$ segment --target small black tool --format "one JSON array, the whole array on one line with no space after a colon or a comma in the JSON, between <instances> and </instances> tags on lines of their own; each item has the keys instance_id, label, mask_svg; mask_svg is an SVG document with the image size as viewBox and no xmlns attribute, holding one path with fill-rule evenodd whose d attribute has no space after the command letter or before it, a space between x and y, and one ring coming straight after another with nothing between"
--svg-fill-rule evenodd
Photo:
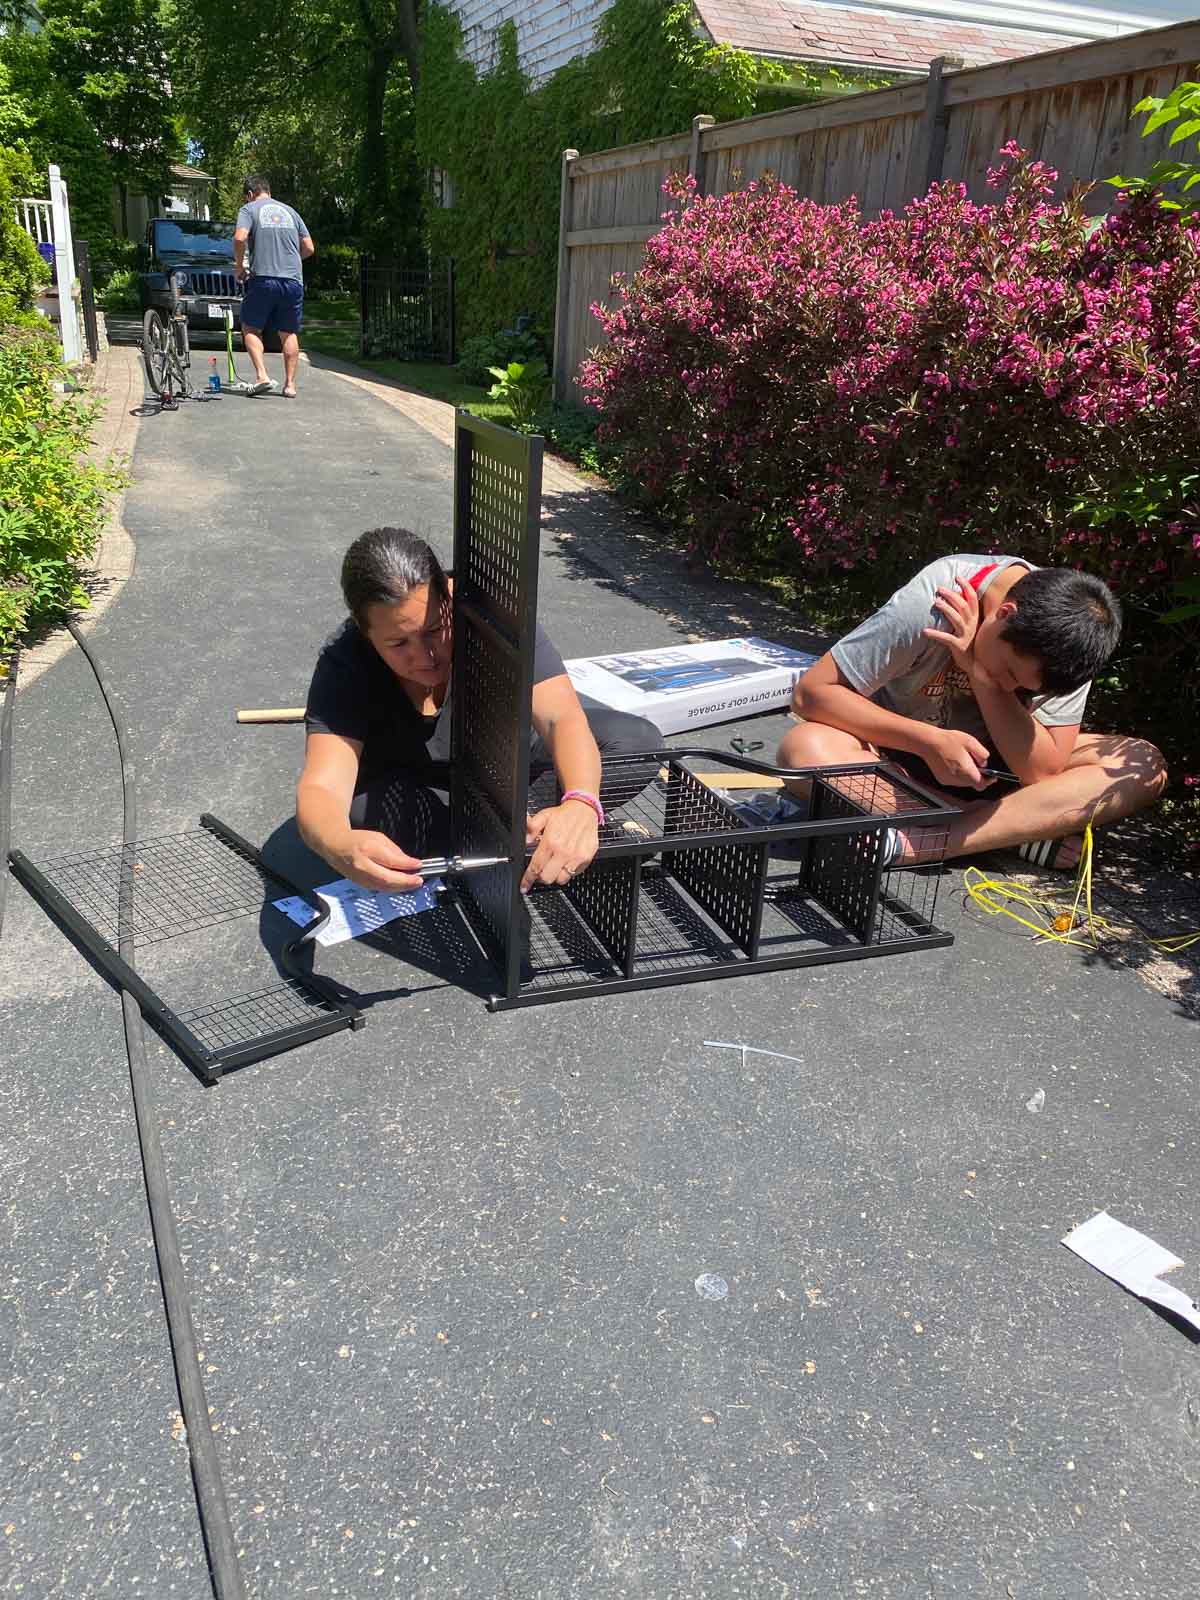
<instances>
[{"instance_id":1,"label":"small black tool","mask_svg":"<svg viewBox=\"0 0 1200 1600\"><path fill-rule=\"evenodd\" d=\"M417 870L422 877L461 875L494 867L509 864L509 858L504 856L465 857L461 855L452 855L422 859Z\"/></svg>"}]
</instances>

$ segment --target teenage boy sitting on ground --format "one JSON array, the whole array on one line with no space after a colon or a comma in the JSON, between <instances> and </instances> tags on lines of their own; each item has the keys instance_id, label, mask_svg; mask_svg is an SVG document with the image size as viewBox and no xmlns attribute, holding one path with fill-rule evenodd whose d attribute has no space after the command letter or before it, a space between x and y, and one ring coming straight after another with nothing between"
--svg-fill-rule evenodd
<instances>
[{"instance_id":1,"label":"teenage boy sitting on ground","mask_svg":"<svg viewBox=\"0 0 1200 1600\"><path fill-rule=\"evenodd\" d=\"M785 767L829 765L883 757L943 792L964 809L950 824L947 857L1019 845L1027 858L1065 871L1078 863L1082 829L1088 821L1110 822L1149 806L1161 793L1168 775L1160 751L1141 739L1079 732L1091 678L1105 665L1119 641L1120 605L1100 579L1068 569L1039 569L1018 558L960 554L930 563L867 620L836 644L799 680L791 708L802 721L782 740L777 759ZM898 834L893 864L916 864L921 858L921 837ZM1020 783L993 781L980 772L982 767L1007 768Z\"/></svg>"}]
</instances>

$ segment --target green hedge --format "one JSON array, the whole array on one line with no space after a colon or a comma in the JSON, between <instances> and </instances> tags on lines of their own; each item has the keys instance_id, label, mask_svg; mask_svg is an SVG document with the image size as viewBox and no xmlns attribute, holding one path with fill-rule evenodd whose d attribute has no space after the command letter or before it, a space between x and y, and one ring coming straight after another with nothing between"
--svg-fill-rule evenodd
<instances>
[{"instance_id":1,"label":"green hedge","mask_svg":"<svg viewBox=\"0 0 1200 1600\"><path fill-rule=\"evenodd\" d=\"M28 158L23 151L0 147L0 323L26 323L32 320L32 308L39 284L49 279L50 271L32 241L15 219L12 201L20 193L28 193L33 182L33 172Z\"/></svg>"},{"instance_id":2,"label":"green hedge","mask_svg":"<svg viewBox=\"0 0 1200 1600\"><path fill-rule=\"evenodd\" d=\"M784 69L726 45L714 45L696 36L691 5L677 0L616 0L597 25L593 52L572 60L535 89L519 65L516 26L509 21L498 30L496 66L482 77L463 55L461 27L450 11L431 3L424 26L422 76L416 103L416 145L423 160L448 174L453 186L453 205L428 209L428 233L433 252L455 258L459 338L491 334L526 311L540 330L553 327L561 160L565 147L588 153L627 143L681 133L703 111L724 122L756 112L765 91L786 92L792 103L822 97L851 83L831 70ZM876 86L884 79L861 76L853 81L861 87Z\"/></svg>"},{"instance_id":3,"label":"green hedge","mask_svg":"<svg viewBox=\"0 0 1200 1600\"><path fill-rule=\"evenodd\" d=\"M10 651L29 627L88 601L79 581L81 565L94 549L104 523L108 496L123 480L116 470L91 464L85 457L98 408L95 403L74 395L58 395L52 385L63 377L60 349L47 329L0 325L0 658Z\"/></svg>"}]
</instances>

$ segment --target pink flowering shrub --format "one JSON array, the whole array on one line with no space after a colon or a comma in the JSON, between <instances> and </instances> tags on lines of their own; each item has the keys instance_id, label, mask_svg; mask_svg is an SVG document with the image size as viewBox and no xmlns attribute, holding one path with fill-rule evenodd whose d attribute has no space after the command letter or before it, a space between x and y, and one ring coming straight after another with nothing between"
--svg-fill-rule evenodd
<instances>
[{"instance_id":1,"label":"pink flowering shrub","mask_svg":"<svg viewBox=\"0 0 1200 1600\"><path fill-rule=\"evenodd\" d=\"M685 187L615 309L593 308L609 342L583 366L581 387L601 418L600 436L620 446L626 472L707 557L837 572L878 564L879 587L952 549L1007 550L1096 570L1125 592L1162 591L1200 569L1200 485L1196 473L1200 387L1200 227L1144 201L1124 203L1100 225L1084 214L1080 195L1054 202L1055 173L1010 144L989 176L996 202L976 206L958 184L940 183L900 214L864 222L855 202L818 206L771 180L719 197L701 198Z\"/></svg>"}]
</instances>

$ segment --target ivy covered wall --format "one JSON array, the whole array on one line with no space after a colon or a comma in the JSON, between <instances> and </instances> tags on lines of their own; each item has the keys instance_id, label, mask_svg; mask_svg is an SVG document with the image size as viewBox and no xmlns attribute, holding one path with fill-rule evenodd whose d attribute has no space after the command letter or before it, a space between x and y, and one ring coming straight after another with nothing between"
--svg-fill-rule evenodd
<instances>
[{"instance_id":1,"label":"ivy covered wall","mask_svg":"<svg viewBox=\"0 0 1200 1600\"><path fill-rule=\"evenodd\" d=\"M535 89L519 65L517 29L510 21L499 30L496 67L482 76L463 56L461 30L454 14L433 2L425 18L423 64L416 109L416 143L421 159L448 176L454 198L451 207L428 206L428 233L432 252L457 262L459 337L496 332L522 311L531 313L539 330L548 334L553 325L561 151L572 147L585 154L616 146L681 133L703 111L724 122L756 113L768 94L773 109L784 95L795 104L852 86L831 73L779 66L697 37L688 0L616 0L597 25L594 51L568 63Z\"/></svg>"}]
</instances>

